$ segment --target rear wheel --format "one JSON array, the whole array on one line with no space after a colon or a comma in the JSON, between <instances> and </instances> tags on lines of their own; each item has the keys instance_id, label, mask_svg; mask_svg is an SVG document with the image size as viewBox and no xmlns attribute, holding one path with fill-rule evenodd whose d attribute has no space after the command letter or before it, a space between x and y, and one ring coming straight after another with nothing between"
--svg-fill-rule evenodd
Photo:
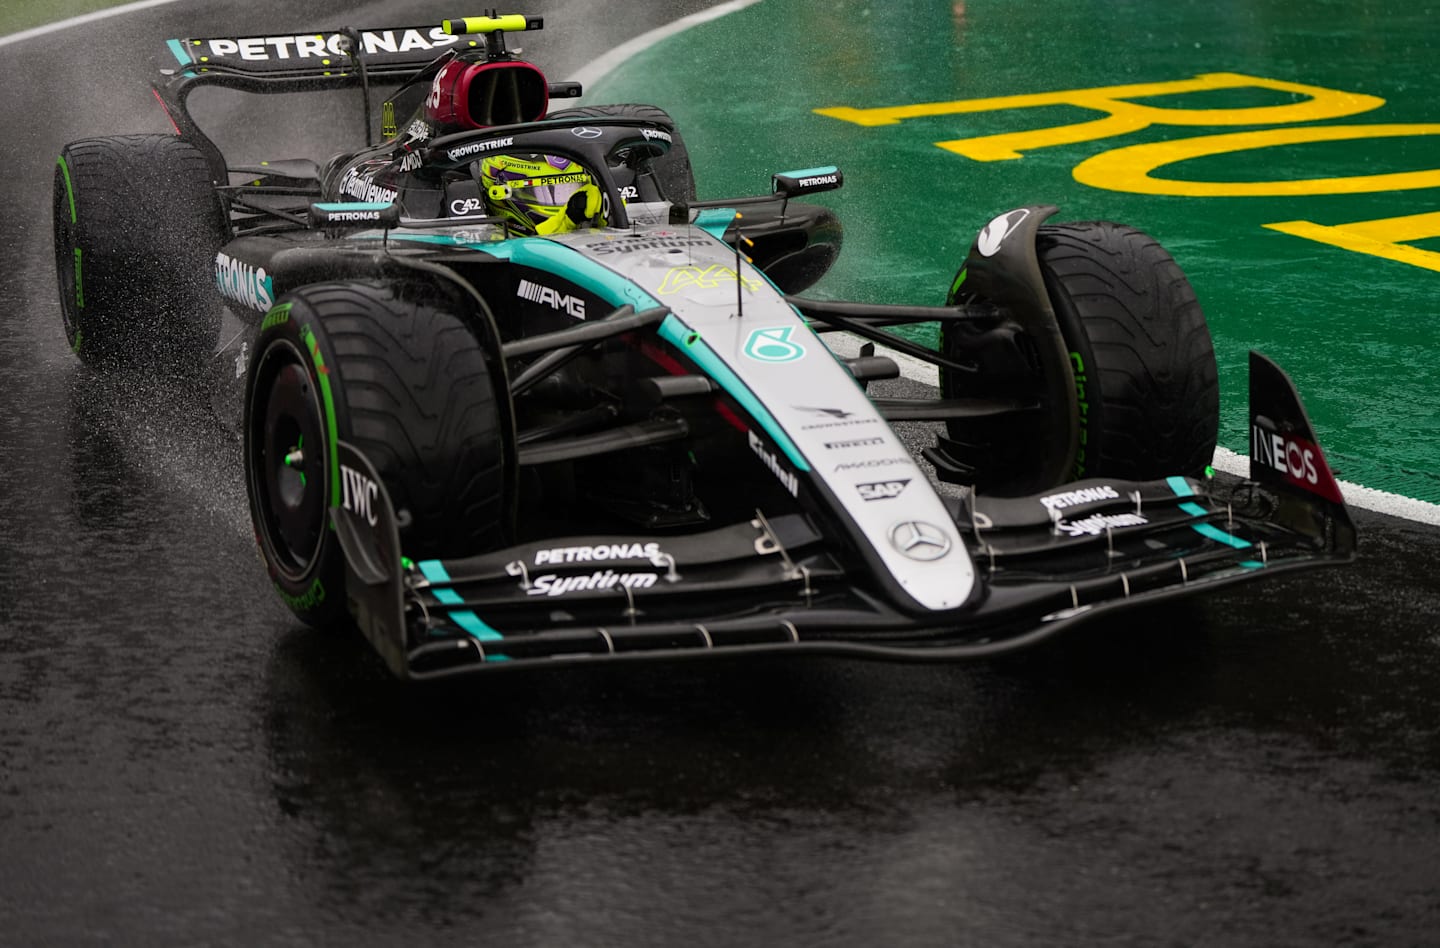
<instances>
[{"instance_id":1,"label":"rear wheel","mask_svg":"<svg viewBox=\"0 0 1440 948\"><path fill-rule=\"evenodd\" d=\"M667 200L679 204L688 204L694 201L697 195L693 172L687 147L673 118L664 110L656 106L632 103L568 108L548 113L546 119L595 118L624 118L651 121L669 126L672 130L672 141L666 154L654 160L653 167L661 188Z\"/></svg>"},{"instance_id":2,"label":"rear wheel","mask_svg":"<svg viewBox=\"0 0 1440 948\"><path fill-rule=\"evenodd\" d=\"M281 598L301 620L320 627L346 623L343 554L329 521L330 509L340 503L336 439L356 446L374 464L395 506L404 554L418 560L474 553L502 544L506 518L504 470L505 447L494 390L483 351L466 324L407 285L380 283L338 283L308 286L284 297L264 319L247 375L245 403L245 469L252 519L261 553Z\"/></svg>"},{"instance_id":3,"label":"rear wheel","mask_svg":"<svg viewBox=\"0 0 1440 948\"><path fill-rule=\"evenodd\" d=\"M227 216L213 184L205 157L192 144L175 136L151 134L88 139L66 144L58 158L53 185L54 247L64 330L71 347L86 364L104 368L195 368L212 352L217 337L222 303L215 288L215 256L230 234Z\"/></svg>"}]
</instances>

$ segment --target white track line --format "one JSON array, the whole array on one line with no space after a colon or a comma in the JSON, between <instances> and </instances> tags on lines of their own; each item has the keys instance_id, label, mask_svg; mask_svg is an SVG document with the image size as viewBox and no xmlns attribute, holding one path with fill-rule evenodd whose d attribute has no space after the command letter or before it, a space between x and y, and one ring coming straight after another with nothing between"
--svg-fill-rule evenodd
<instances>
[{"instance_id":1,"label":"white track line","mask_svg":"<svg viewBox=\"0 0 1440 948\"><path fill-rule=\"evenodd\" d=\"M54 23L48 24L0 37L0 47L9 45L44 36L72 28L91 24L111 17L171 4L178 0L139 0L132 3L92 12Z\"/></svg>"},{"instance_id":2,"label":"white track line","mask_svg":"<svg viewBox=\"0 0 1440 948\"><path fill-rule=\"evenodd\" d=\"M617 47L597 58L574 74L570 78L581 83L583 90L597 83L622 63L663 40L702 23L717 19L758 3L761 0L731 0L705 10L689 15L664 26L656 28Z\"/></svg>"},{"instance_id":3,"label":"white track line","mask_svg":"<svg viewBox=\"0 0 1440 948\"><path fill-rule=\"evenodd\" d=\"M1440 505L1392 494L1346 481L1337 481L1348 505L1434 526L1440 526ZM877 346L877 351L889 356L898 364L904 377L938 388L938 369L933 365L895 351ZM1248 476L1249 458L1218 446L1213 461L1214 468L1233 475ZM852 357L857 354L863 341L857 337L835 333L826 333L825 340L832 350L845 357Z\"/></svg>"}]
</instances>

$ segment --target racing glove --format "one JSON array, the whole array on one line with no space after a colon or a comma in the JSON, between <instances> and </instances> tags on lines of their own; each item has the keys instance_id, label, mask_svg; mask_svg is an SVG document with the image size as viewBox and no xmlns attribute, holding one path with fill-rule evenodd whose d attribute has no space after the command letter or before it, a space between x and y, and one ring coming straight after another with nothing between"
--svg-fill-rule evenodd
<instances>
[{"instance_id":1,"label":"racing glove","mask_svg":"<svg viewBox=\"0 0 1440 948\"><path fill-rule=\"evenodd\" d=\"M597 186L593 184L582 185L569 199L566 207L548 220L537 225L536 233L542 235L563 234L573 230L582 223L595 218L600 212L602 204L601 194Z\"/></svg>"}]
</instances>

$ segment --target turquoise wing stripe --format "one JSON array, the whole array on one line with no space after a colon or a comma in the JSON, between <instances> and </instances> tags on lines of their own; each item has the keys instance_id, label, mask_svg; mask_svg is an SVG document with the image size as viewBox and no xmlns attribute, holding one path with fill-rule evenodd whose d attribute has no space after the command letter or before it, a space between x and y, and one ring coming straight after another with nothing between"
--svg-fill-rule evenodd
<instances>
[{"instance_id":1,"label":"turquoise wing stripe","mask_svg":"<svg viewBox=\"0 0 1440 948\"><path fill-rule=\"evenodd\" d=\"M503 640L503 635L481 619L472 610L450 610L447 615L465 632L477 640L490 642ZM451 577L441 561L435 560L419 561L416 566L430 583L447 584L451 582ZM438 601L447 605L456 605L463 602L463 598L452 589L439 589L433 591ZM508 657L501 655L486 655L487 661L506 661Z\"/></svg>"},{"instance_id":2,"label":"turquoise wing stripe","mask_svg":"<svg viewBox=\"0 0 1440 948\"><path fill-rule=\"evenodd\" d=\"M473 611L465 610L449 611L450 618L454 621L466 632L474 638L481 641L498 641L503 640L503 636L497 631L481 620ZM504 660L505 656L494 655L486 657L490 660Z\"/></svg>"},{"instance_id":3,"label":"turquoise wing stripe","mask_svg":"<svg viewBox=\"0 0 1440 948\"><path fill-rule=\"evenodd\" d=\"M1246 549L1252 546L1250 542L1234 536L1209 523L1191 524L1192 529L1209 539L1229 546L1235 549ZM1176 476L1167 478L1167 484L1178 497L1196 496L1187 478ZM1192 502L1179 504L1179 509L1195 517L1202 517L1210 513L1202 505ZM1264 565L1257 562L1247 562L1241 565L1252 568Z\"/></svg>"},{"instance_id":4,"label":"turquoise wing stripe","mask_svg":"<svg viewBox=\"0 0 1440 948\"><path fill-rule=\"evenodd\" d=\"M1236 537L1210 524L1195 524L1191 527L1205 537L1230 546L1236 549L1245 549L1253 546L1250 542Z\"/></svg>"},{"instance_id":5,"label":"turquoise wing stripe","mask_svg":"<svg viewBox=\"0 0 1440 948\"><path fill-rule=\"evenodd\" d=\"M438 560L427 560L415 564L426 580L432 583L450 583L451 579L443 564Z\"/></svg>"},{"instance_id":6,"label":"turquoise wing stripe","mask_svg":"<svg viewBox=\"0 0 1440 948\"><path fill-rule=\"evenodd\" d=\"M496 641L503 640L503 635L479 618L477 614L470 610L453 610L448 613L451 619L472 637L482 641ZM433 582L449 582L448 573L438 561L426 561L418 565L425 576ZM457 605L463 603L463 598L452 589L434 590L434 595L442 604Z\"/></svg>"},{"instance_id":7,"label":"turquoise wing stripe","mask_svg":"<svg viewBox=\"0 0 1440 948\"><path fill-rule=\"evenodd\" d=\"M167 44L173 54L181 66L189 67L193 62L179 39L168 39Z\"/></svg>"}]
</instances>

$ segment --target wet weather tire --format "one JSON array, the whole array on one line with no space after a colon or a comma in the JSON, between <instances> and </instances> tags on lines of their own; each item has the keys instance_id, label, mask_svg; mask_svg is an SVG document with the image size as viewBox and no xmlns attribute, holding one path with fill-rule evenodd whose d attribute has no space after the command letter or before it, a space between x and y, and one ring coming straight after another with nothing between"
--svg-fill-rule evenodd
<instances>
[{"instance_id":1,"label":"wet weather tire","mask_svg":"<svg viewBox=\"0 0 1440 948\"><path fill-rule=\"evenodd\" d=\"M1039 227L1036 249L1047 288L1071 356L1080 404L1080 442L1073 477L1106 477L1145 480L1176 474L1200 475L1211 462L1216 445L1219 404L1218 375L1211 336L1192 285L1168 252L1154 239L1134 228L1109 222L1077 222Z\"/></svg>"},{"instance_id":2,"label":"wet weather tire","mask_svg":"<svg viewBox=\"0 0 1440 948\"><path fill-rule=\"evenodd\" d=\"M321 627L347 623L343 555L328 517L340 500L335 441L340 439L358 448L376 468L396 509L402 552L416 560L479 552L500 545L506 519L504 441L494 387L482 348L464 322L407 284L357 283L312 284L282 298L262 323L246 378L244 459L250 507L260 553L283 600L303 622Z\"/></svg>"},{"instance_id":3,"label":"wet weather tire","mask_svg":"<svg viewBox=\"0 0 1440 948\"><path fill-rule=\"evenodd\" d=\"M64 328L70 346L86 364L107 369L140 368L195 369L213 352L223 306L215 287L215 256L230 234L227 216L213 184L209 166L198 148L174 135L152 134L88 139L66 144L58 158L53 185L54 248Z\"/></svg>"},{"instance_id":4,"label":"wet weather tire","mask_svg":"<svg viewBox=\"0 0 1440 948\"><path fill-rule=\"evenodd\" d=\"M674 203L688 204L694 201L697 195L693 171L687 147L673 118L664 110L656 106L632 103L568 108L548 113L546 119L589 118L625 118L656 122L672 128L672 141L668 152L653 162L656 177L667 199Z\"/></svg>"}]
</instances>

